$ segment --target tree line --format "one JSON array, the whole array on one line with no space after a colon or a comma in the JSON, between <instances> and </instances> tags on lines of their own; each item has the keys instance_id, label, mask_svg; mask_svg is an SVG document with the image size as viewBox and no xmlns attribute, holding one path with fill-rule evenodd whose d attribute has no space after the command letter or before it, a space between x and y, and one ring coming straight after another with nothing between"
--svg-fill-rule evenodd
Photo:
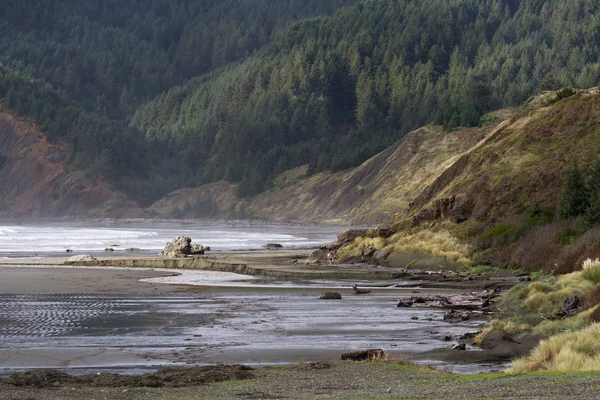
<instances>
[{"instance_id":1,"label":"tree line","mask_svg":"<svg viewBox=\"0 0 600 400\"><path fill-rule=\"evenodd\" d=\"M177 187L198 185L221 179L239 182L239 194L247 197L268 188L276 173L309 163L309 173L353 167L388 146L409 131L429 122L443 125L449 132L459 126L476 126L485 112L495 108L517 105L539 90L597 85L600 77L600 14L597 2L590 0L464 0L456 3L443 0L337 0L324 2L319 0L179 0L97 0L92 2L29 0L0 4L0 94L11 111L40 121L52 139L68 141L72 149L69 165L73 168L89 167L112 178L116 185L146 203Z\"/></svg>"}]
</instances>

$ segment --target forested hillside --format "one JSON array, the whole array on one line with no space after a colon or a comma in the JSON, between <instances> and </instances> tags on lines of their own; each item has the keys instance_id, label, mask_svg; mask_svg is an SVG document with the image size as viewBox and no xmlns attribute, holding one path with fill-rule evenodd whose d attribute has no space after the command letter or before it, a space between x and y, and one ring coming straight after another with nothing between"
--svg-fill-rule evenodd
<instances>
[{"instance_id":1,"label":"forested hillside","mask_svg":"<svg viewBox=\"0 0 600 400\"><path fill-rule=\"evenodd\" d=\"M42 0L0 3L0 95L8 109L42 123L51 140L65 140L70 146L69 168L91 167L145 204L173 189L225 179L239 183L239 195L252 195L264 189L278 172L309 163L309 173L327 169L338 170L354 166L393 143L409 131L432 120L450 130L460 125L477 125L481 115L490 109L519 104L536 91L565 86L588 87L598 84L600 72L600 12L598 3L590 0L549 1L479 0L450 1L328 0L242 0L205 1L144 0L79 2Z\"/></svg>"}]
</instances>

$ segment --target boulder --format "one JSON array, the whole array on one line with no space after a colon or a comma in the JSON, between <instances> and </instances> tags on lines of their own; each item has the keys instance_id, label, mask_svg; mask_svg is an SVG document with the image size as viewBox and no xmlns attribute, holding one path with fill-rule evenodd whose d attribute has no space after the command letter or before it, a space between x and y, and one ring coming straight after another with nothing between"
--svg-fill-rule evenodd
<instances>
[{"instance_id":1,"label":"boulder","mask_svg":"<svg viewBox=\"0 0 600 400\"><path fill-rule=\"evenodd\" d=\"M70 262L76 262L89 261L93 261L97 260L96 258L90 255L76 255L78 256L73 256L68 258L67 261Z\"/></svg>"},{"instance_id":2,"label":"boulder","mask_svg":"<svg viewBox=\"0 0 600 400\"><path fill-rule=\"evenodd\" d=\"M373 258L378 262L376 263L381 263L385 261L391 253L391 251L386 249L381 249L383 250L378 250L373 254Z\"/></svg>"},{"instance_id":3,"label":"boulder","mask_svg":"<svg viewBox=\"0 0 600 400\"><path fill-rule=\"evenodd\" d=\"M205 252L205 247L201 245L197 244L192 244L191 247L190 254L192 254L203 255Z\"/></svg>"},{"instance_id":4,"label":"boulder","mask_svg":"<svg viewBox=\"0 0 600 400\"><path fill-rule=\"evenodd\" d=\"M270 250L278 250L283 248L283 245L275 243L268 243L261 246L263 249Z\"/></svg>"},{"instance_id":5,"label":"boulder","mask_svg":"<svg viewBox=\"0 0 600 400\"><path fill-rule=\"evenodd\" d=\"M374 246L370 245L362 249L361 254L363 260L366 259L373 257L373 256L376 252L377 251Z\"/></svg>"},{"instance_id":6,"label":"boulder","mask_svg":"<svg viewBox=\"0 0 600 400\"><path fill-rule=\"evenodd\" d=\"M340 293L334 292L322 292L319 298L322 299L342 299L342 297Z\"/></svg>"},{"instance_id":7,"label":"boulder","mask_svg":"<svg viewBox=\"0 0 600 400\"><path fill-rule=\"evenodd\" d=\"M164 249L161 253L161 255L172 258L181 257L191 254L191 238L184 236L176 236L172 241L166 244Z\"/></svg>"},{"instance_id":8,"label":"boulder","mask_svg":"<svg viewBox=\"0 0 600 400\"><path fill-rule=\"evenodd\" d=\"M114 252L114 249L112 248L105 248L104 251L107 252Z\"/></svg>"}]
</instances>

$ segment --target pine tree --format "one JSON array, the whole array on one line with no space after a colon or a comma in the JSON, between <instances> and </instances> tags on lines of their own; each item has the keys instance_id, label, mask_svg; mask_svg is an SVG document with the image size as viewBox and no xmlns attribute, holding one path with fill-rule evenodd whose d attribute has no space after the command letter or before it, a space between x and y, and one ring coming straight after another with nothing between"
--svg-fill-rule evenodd
<instances>
[{"instance_id":1,"label":"pine tree","mask_svg":"<svg viewBox=\"0 0 600 400\"><path fill-rule=\"evenodd\" d=\"M589 192L586 188L584 178L579 170L576 166L567 172L564 192L559 207L559 216L566 219L584 214L589 204Z\"/></svg>"},{"instance_id":2,"label":"pine tree","mask_svg":"<svg viewBox=\"0 0 600 400\"><path fill-rule=\"evenodd\" d=\"M589 205L585 213L585 221L588 227L591 227L599 223L600 223L600 160L598 160L595 165L595 167L589 182L590 193L591 193Z\"/></svg>"}]
</instances>

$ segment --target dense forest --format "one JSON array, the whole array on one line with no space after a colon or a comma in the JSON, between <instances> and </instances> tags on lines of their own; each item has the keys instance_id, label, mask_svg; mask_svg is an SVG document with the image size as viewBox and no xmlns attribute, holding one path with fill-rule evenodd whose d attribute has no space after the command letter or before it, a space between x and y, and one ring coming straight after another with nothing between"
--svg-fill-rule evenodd
<instances>
[{"instance_id":1,"label":"dense forest","mask_svg":"<svg viewBox=\"0 0 600 400\"><path fill-rule=\"evenodd\" d=\"M0 95L8 109L42 123L51 139L70 143L69 169L92 168L145 204L178 187L194 186L221 179L239 182L239 195L251 195L265 189L277 172L308 163L310 172L344 169L359 164L418 126L431 122L444 125L448 132L460 125L476 125L487 110L519 104L538 90L598 85L600 73L600 6L594 0L461 0L327 0L100 0L81 2L70 0L28 0L0 3Z\"/></svg>"}]
</instances>

